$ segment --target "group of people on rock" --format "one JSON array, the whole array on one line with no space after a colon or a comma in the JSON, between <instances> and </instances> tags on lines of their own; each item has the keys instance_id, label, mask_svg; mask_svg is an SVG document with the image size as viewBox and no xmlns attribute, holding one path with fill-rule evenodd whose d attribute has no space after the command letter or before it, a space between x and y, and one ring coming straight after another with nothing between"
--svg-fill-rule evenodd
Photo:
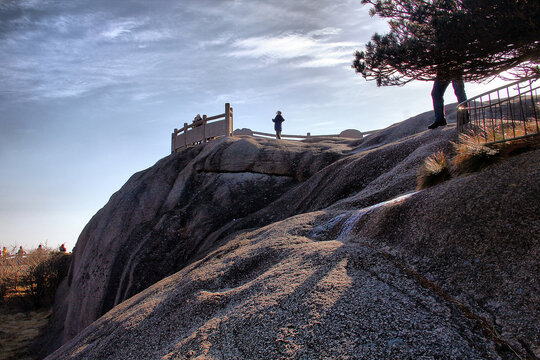
<instances>
[{"instance_id":1,"label":"group of people on rock","mask_svg":"<svg viewBox=\"0 0 540 360\"><path fill-rule=\"evenodd\" d=\"M25 250L24 250L22 246L20 246L18 250L14 255L21 257L27 254ZM2 250L2 258L6 258L11 255L9 251L8 252L7 247L4 246Z\"/></svg>"},{"instance_id":2,"label":"group of people on rock","mask_svg":"<svg viewBox=\"0 0 540 360\"><path fill-rule=\"evenodd\" d=\"M14 255L21 257L26 255L27 253L23 248L21 245L18 250ZM4 246L2 250L2 255L1 253L2 258L6 258L11 255L6 246ZM59 252L66 252L67 250L64 243L58 249ZM43 246L40 244L36 250L37 252L43 251Z\"/></svg>"}]
</instances>

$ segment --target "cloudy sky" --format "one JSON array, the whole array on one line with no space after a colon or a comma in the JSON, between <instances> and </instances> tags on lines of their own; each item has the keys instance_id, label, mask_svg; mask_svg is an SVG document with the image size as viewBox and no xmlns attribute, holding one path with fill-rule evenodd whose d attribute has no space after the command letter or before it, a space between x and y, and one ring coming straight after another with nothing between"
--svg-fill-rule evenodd
<instances>
[{"instance_id":1,"label":"cloudy sky","mask_svg":"<svg viewBox=\"0 0 540 360\"><path fill-rule=\"evenodd\" d=\"M271 119L279 108L285 117L284 134L329 134L352 128L363 130L379 129L431 108L430 83L412 83L402 88L377 88L374 83L366 82L350 68L354 50L361 49L375 31L385 32L385 21L369 17L367 7L362 7L359 0L158 0L154 1L140 0L0 0L0 9L0 189L0 246L34 248L40 243L54 246L64 243L71 250L84 226L133 173L146 168L170 153L170 132L199 113L213 115L223 112L225 102L230 102L235 111L234 127L273 132ZM447 101L455 101L450 90Z\"/></svg>"}]
</instances>

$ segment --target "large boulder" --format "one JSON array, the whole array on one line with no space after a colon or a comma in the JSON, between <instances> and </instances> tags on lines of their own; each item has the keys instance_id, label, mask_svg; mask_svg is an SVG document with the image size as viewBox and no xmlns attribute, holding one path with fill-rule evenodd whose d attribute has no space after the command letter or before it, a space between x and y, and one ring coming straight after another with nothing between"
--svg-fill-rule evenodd
<instances>
[{"instance_id":1,"label":"large boulder","mask_svg":"<svg viewBox=\"0 0 540 360\"><path fill-rule=\"evenodd\" d=\"M540 203L539 199L540 151L520 155L477 174L453 179L439 186L360 209L355 206L360 200L358 194L344 199L329 208L290 217L253 230L246 230L227 235L221 245L204 257L120 304L86 328L47 359L115 359L152 358L177 359L204 358L231 359L322 358L371 359L531 359L540 355L539 322L540 312L539 285L536 274L540 264Z\"/></svg>"},{"instance_id":2,"label":"large boulder","mask_svg":"<svg viewBox=\"0 0 540 360\"><path fill-rule=\"evenodd\" d=\"M381 144L362 151L362 140L340 139L312 139L302 142L239 136L219 140L186 149L162 159L152 167L133 176L90 221L83 231L75 248L67 282L58 293L47 341L47 350L51 351L73 337L88 325L119 303L203 256L230 234L245 229L262 226L294 215L324 208L371 186L379 189L363 200L375 202L414 187L417 165L436 147L445 146L456 132L450 128L435 132L424 132L403 138L391 145ZM401 173L394 182L388 182L386 177L395 168ZM388 185L384 187L377 186L381 181Z\"/></svg>"},{"instance_id":3,"label":"large boulder","mask_svg":"<svg viewBox=\"0 0 540 360\"><path fill-rule=\"evenodd\" d=\"M90 221L81 234L74 250L68 277L58 293L48 337L48 348L53 349L70 339L95 320L119 303L165 277L179 270L207 252L214 244L205 238L226 224L235 222L267 205L323 168L342 157L350 148L345 141L321 142L309 144L251 137L247 136L223 139L175 153L161 160L152 167L133 175L129 180Z\"/></svg>"},{"instance_id":4,"label":"large boulder","mask_svg":"<svg viewBox=\"0 0 540 360\"><path fill-rule=\"evenodd\" d=\"M524 218L535 232L535 207L512 210L512 220L507 220L489 186L499 189L508 178L491 174L460 178L397 203L379 205L384 201L415 190L418 167L427 156L440 149L450 152L456 138L455 125L425 132L433 114L425 113L360 139L310 139L303 142L236 136L189 148L164 158L151 168L134 175L89 222L76 245L69 275L58 294L49 333L49 351L69 341L54 357L127 358L130 350L135 358L210 356L231 358L322 357L355 357L356 351L366 351L366 358L416 358L423 354L429 358L507 358L509 348L523 354L538 352L538 325L527 325L522 314L537 316L538 299L506 301L501 297L511 280L525 286L526 269L521 269L522 277L508 276L506 269L495 277L486 276L486 281L502 286L500 294L479 285L472 276L461 288L459 278L449 276L469 271L457 268L456 248L473 237L479 245L485 233L497 240L503 222L511 235ZM521 177L537 173L538 153L519 165ZM485 221L468 222L484 208L469 204L477 193L486 197ZM528 178L529 191L515 197L512 208L520 208L519 202L539 192ZM516 230L518 247L529 242L530 233ZM504 314L494 317L485 303L501 304ZM464 264L496 261L470 254ZM534 255L526 259L528 268L538 267ZM475 301L470 294L483 294L487 300ZM503 166L492 169L496 174L507 171ZM461 185L471 189L455 196ZM532 255L538 252L537 244L532 242ZM422 339L413 347L410 338ZM499 335L478 334L477 329ZM488 271L478 265L469 269ZM440 220L450 218L453 226ZM134 349L125 349L131 340ZM472 253L478 248L464 247ZM518 333L525 328L523 339ZM246 348L252 342L255 350ZM431 248L435 255L424 252Z\"/></svg>"},{"instance_id":5,"label":"large boulder","mask_svg":"<svg viewBox=\"0 0 540 360\"><path fill-rule=\"evenodd\" d=\"M361 139L363 138L363 134L359 130L353 129L346 129L339 134L340 137L357 139Z\"/></svg>"}]
</instances>

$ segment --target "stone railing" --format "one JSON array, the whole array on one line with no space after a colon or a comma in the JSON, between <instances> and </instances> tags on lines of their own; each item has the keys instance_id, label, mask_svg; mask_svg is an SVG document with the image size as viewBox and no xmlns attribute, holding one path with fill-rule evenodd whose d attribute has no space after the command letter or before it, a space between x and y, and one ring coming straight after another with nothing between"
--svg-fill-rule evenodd
<instances>
[{"instance_id":1,"label":"stone railing","mask_svg":"<svg viewBox=\"0 0 540 360\"><path fill-rule=\"evenodd\" d=\"M180 129L174 129L171 142L171 154L181 149L211 140L223 136L232 136L233 132L233 109L228 102L225 105L225 111L223 114L207 117L207 115L203 115L199 120L194 120L192 124L184 123L184 127Z\"/></svg>"},{"instance_id":2,"label":"stone railing","mask_svg":"<svg viewBox=\"0 0 540 360\"><path fill-rule=\"evenodd\" d=\"M358 130L352 129L347 129L338 134L320 135L313 135L309 132L305 135L295 135L281 134L281 138L287 138L293 140L301 140L310 139L336 137L343 138L362 139L366 135L376 132L377 130L362 132ZM234 135L245 135L266 137L270 137L275 138L276 134L267 133L254 131L247 128L239 129L234 131Z\"/></svg>"},{"instance_id":3,"label":"stone railing","mask_svg":"<svg viewBox=\"0 0 540 360\"><path fill-rule=\"evenodd\" d=\"M246 128L238 129L233 131L233 109L228 102L225 105L225 113L209 117L206 115L195 119L192 124L184 123L184 127L180 129L174 129L171 141L171 154L184 148L202 143L207 142L218 137L237 135L246 135L275 138L276 134L253 131ZM292 140L302 140L328 138L339 138L360 139L379 130L366 131L362 132L354 129L347 129L338 134L320 135L313 135L309 132L305 135L299 135L281 134L281 138L286 138Z\"/></svg>"}]
</instances>

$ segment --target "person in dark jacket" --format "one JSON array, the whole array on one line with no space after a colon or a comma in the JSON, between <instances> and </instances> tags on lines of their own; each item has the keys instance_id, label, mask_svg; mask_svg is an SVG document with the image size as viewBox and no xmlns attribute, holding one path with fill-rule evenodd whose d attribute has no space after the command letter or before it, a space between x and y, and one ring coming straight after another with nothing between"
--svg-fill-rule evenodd
<instances>
[{"instance_id":1,"label":"person in dark jacket","mask_svg":"<svg viewBox=\"0 0 540 360\"><path fill-rule=\"evenodd\" d=\"M274 126L276 133L276 139L281 139L282 123L286 120L282 117L281 112L282 111L277 111L276 116L272 121L276 124Z\"/></svg>"},{"instance_id":2,"label":"person in dark jacket","mask_svg":"<svg viewBox=\"0 0 540 360\"><path fill-rule=\"evenodd\" d=\"M428 129L434 129L440 126L445 126L447 123L445 116L444 107L444 99L443 97L446 90L451 82L454 89L454 91L459 103L463 102L467 100L467 95L466 97L464 82L461 78L453 80L447 80L437 77L434 83L433 88L431 93L435 115L435 122L428 126Z\"/></svg>"}]
</instances>

